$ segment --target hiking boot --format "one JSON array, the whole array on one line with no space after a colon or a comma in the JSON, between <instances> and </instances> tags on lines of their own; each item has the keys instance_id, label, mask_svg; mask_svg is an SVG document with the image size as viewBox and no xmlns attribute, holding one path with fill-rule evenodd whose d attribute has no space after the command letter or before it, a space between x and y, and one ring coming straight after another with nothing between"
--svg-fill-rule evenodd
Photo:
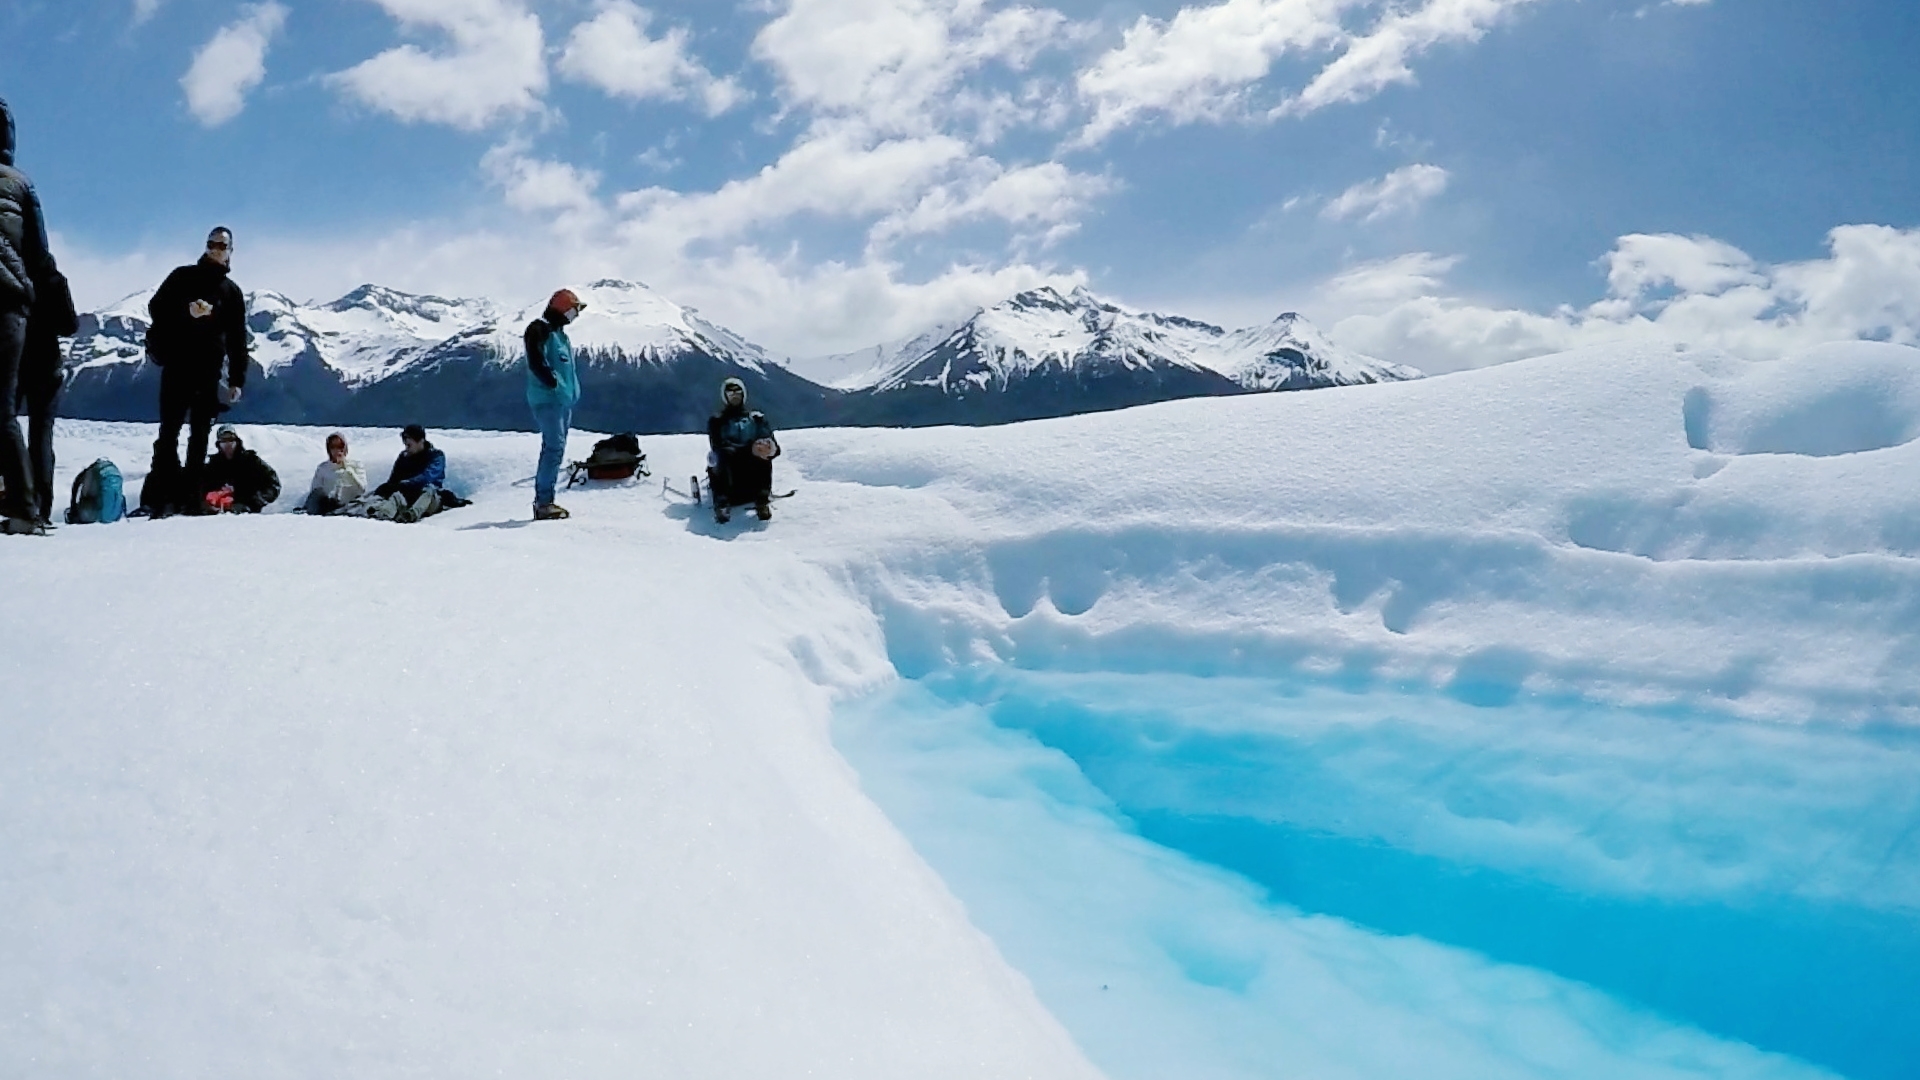
<instances>
[{"instance_id":1,"label":"hiking boot","mask_svg":"<svg viewBox=\"0 0 1920 1080\"><path fill-rule=\"evenodd\" d=\"M570 517L569 511L555 503L534 506L533 517L535 521L548 520L562 520Z\"/></svg>"},{"instance_id":2,"label":"hiking boot","mask_svg":"<svg viewBox=\"0 0 1920 1080\"><path fill-rule=\"evenodd\" d=\"M30 517L0 517L0 535L49 535L46 523Z\"/></svg>"},{"instance_id":3,"label":"hiking boot","mask_svg":"<svg viewBox=\"0 0 1920 1080\"><path fill-rule=\"evenodd\" d=\"M714 507L714 517L717 524L727 524L730 520L730 508L724 504L716 503Z\"/></svg>"},{"instance_id":4,"label":"hiking boot","mask_svg":"<svg viewBox=\"0 0 1920 1080\"><path fill-rule=\"evenodd\" d=\"M772 517L772 509L769 497L763 496L755 502L755 512L759 520L763 521L768 520Z\"/></svg>"}]
</instances>

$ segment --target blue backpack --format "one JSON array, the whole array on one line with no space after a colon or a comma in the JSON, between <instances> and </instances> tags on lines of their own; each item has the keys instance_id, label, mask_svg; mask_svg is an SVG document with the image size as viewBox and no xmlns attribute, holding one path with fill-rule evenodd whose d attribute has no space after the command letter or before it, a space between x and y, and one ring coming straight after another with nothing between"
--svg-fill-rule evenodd
<instances>
[{"instance_id":1,"label":"blue backpack","mask_svg":"<svg viewBox=\"0 0 1920 1080\"><path fill-rule=\"evenodd\" d=\"M86 468L75 478L65 519L68 524L109 523L121 520L126 513L121 473L111 461L101 458Z\"/></svg>"}]
</instances>

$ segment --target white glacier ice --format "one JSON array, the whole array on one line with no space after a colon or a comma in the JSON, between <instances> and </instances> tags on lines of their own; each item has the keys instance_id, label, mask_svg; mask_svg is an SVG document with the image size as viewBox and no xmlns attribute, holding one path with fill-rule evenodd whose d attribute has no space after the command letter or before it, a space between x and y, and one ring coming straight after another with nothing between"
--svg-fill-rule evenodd
<instances>
[{"instance_id":1,"label":"white glacier ice","mask_svg":"<svg viewBox=\"0 0 1920 1080\"><path fill-rule=\"evenodd\" d=\"M1444 927L1418 904L1360 911L1368 889L1287 897L1277 870L1215 851L1228 821L1257 823L1297 858L1441 890L1455 871L1495 886L1443 894L1499 915L1501 890L1642 925L1675 905L1728 914L1795 904L1915 925L1913 730L1920 708L1920 350L1853 343L1770 365L1654 346L1599 349L1414 382L1175 403L998 428L784 431L776 520L722 528L653 482L572 491L568 523L526 522L533 435L434 432L471 507L409 527L288 515L76 526L0 544L0 910L0 1074L41 1076L1094 1076L1820 1076L1836 1060L1617 984L1584 952L1509 950L1486 926ZM98 455L116 460L137 492L152 428L76 422L61 425L62 483ZM321 455L322 429L251 427L232 417L293 488ZM898 712L960 671L1012 671L1011 712L966 695ZM682 435L644 441L658 478L698 472L705 440ZM1181 746L1271 780L1236 790L1193 783ZM350 430L356 456L383 475L394 433ZM1293 705L1220 697L1235 686L1301 688Z\"/></svg>"}]
</instances>

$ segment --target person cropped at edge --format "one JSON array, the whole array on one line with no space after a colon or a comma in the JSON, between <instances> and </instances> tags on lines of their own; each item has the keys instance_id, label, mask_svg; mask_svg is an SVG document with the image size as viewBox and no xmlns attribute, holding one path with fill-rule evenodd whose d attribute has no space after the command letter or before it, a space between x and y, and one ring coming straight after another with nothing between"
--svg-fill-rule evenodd
<instances>
[{"instance_id":1,"label":"person cropped at edge","mask_svg":"<svg viewBox=\"0 0 1920 1080\"><path fill-rule=\"evenodd\" d=\"M217 416L241 397L250 359L244 294L230 276L233 241L231 230L220 226L209 233L205 251L197 262L173 269L149 302L148 356L161 368L159 436L155 443L152 469L141 493L141 506L155 516L164 516L201 489L200 479L209 433ZM191 422L184 472L179 453L179 428ZM221 400L222 364L230 396Z\"/></svg>"},{"instance_id":2,"label":"person cropped at edge","mask_svg":"<svg viewBox=\"0 0 1920 1080\"><path fill-rule=\"evenodd\" d=\"M17 397L23 386L32 389L32 375L23 380L23 361L27 360L28 328L44 292L52 292L59 274L49 246L40 201L28 177L14 166L15 126L10 106L0 98L0 407L0 482L4 482L4 495L0 495L0 532L34 532L43 530L50 509L51 491L41 493L35 483L35 469L17 421Z\"/></svg>"},{"instance_id":3,"label":"person cropped at edge","mask_svg":"<svg viewBox=\"0 0 1920 1080\"><path fill-rule=\"evenodd\" d=\"M329 514L360 498L367 490L365 469L359 462L349 459L347 441L341 432L333 432L326 437L326 449L328 458L316 467L303 508L306 513L314 515Z\"/></svg>"},{"instance_id":4,"label":"person cropped at edge","mask_svg":"<svg viewBox=\"0 0 1920 1080\"><path fill-rule=\"evenodd\" d=\"M762 413L747 409L745 384L738 378L727 378L722 385L722 409L709 418L708 430L710 445L709 484L716 520L722 524L730 520L730 506L751 501L761 521L771 518L772 460L781 453L772 426Z\"/></svg>"},{"instance_id":5,"label":"person cropped at edge","mask_svg":"<svg viewBox=\"0 0 1920 1080\"><path fill-rule=\"evenodd\" d=\"M526 398L542 440L536 469L533 514L535 520L565 519L569 513L554 502L559 468L564 458L572 413L581 396L571 343L565 329L586 307L570 289L560 289L554 293L541 317L530 323L524 334L527 358Z\"/></svg>"},{"instance_id":6,"label":"person cropped at edge","mask_svg":"<svg viewBox=\"0 0 1920 1080\"><path fill-rule=\"evenodd\" d=\"M209 459L202 474L204 512L258 513L280 497L281 485L278 475L256 452L246 449L235 428L223 424L218 430L215 441L216 451Z\"/></svg>"}]
</instances>

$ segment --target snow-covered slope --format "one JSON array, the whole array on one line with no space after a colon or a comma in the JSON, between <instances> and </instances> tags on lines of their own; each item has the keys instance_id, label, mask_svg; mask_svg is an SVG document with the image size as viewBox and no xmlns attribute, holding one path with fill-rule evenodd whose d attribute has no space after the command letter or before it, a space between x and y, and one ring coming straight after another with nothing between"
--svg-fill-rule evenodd
<instances>
[{"instance_id":1,"label":"snow-covered slope","mask_svg":"<svg viewBox=\"0 0 1920 1080\"><path fill-rule=\"evenodd\" d=\"M701 355L759 372L770 362L763 349L732 332L699 317L694 310L677 305L642 283L603 279L574 290L587 308L568 328L568 335L577 350L635 363L665 364L686 355ZM546 301L542 300L497 323L491 330L495 353L516 362L523 353L522 332L529 323L543 314Z\"/></svg>"},{"instance_id":2,"label":"snow-covered slope","mask_svg":"<svg viewBox=\"0 0 1920 1080\"><path fill-rule=\"evenodd\" d=\"M1244 328L1221 336L1213 349L1201 348L1195 356L1249 390L1298 389L1409 380L1423 376L1419 370L1342 349L1302 316L1289 311L1264 326Z\"/></svg>"},{"instance_id":3,"label":"snow-covered slope","mask_svg":"<svg viewBox=\"0 0 1920 1080\"><path fill-rule=\"evenodd\" d=\"M1043 286L981 311L957 327L934 331L895 346L869 371L843 380L843 387L883 391L930 385L954 393L983 389L1006 389L1049 368L1068 375L1094 369L1182 369L1194 372L1218 372L1245 389L1272 390L1405 380L1419 377L1419 371L1341 350L1301 316L1288 312L1267 325L1228 332L1210 324L1177 316L1129 310L1078 288L1065 295Z\"/></svg>"},{"instance_id":4,"label":"snow-covered slope","mask_svg":"<svg viewBox=\"0 0 1920 1080\"><path fill-rule=\"evenodd\" d=\"M571 492L571 522L527 523L533 436L435 432L473 506L411 527L286 515L62 527L51 539L0 538L0 576L20 617L0 625L0 1072L8 1075L577 1076L1091 1077L1093 1068L874 804L827 738L835 704L908 676L984 661L1038 669L1325 677L1349 703L1370 687L1434 687L1476 702L1536 694L1714 709L1716 726L1687 730L1688 749L1767 744L1771 725L1920 718L1920 350L1854 343L1774 365L1654 348L1597 350L1406 383L1185 401L1008 427L785 432L779 477L801 490L768 525L720 527L651 482ZM1088 891L1115 907L1184 881L1232 896L1230 922L1188 925L1172 901L1148 914L1140 967L1083 954L1042 973L1139 1041L1185 1016L1261 1023L1263 1053L1194 1037L1210 1077L1285 1075L1303 1060L1328 1077L1809 1078L1832 1075L1615 1002L1551 973L1339 920L1261 908L1259 889L1157 850L1093 802L1030 825L1104 828L1151 881ZM1449 773L1418 820L1421 843L1495 847L1503 868L1545 858L1657 904L1739 903L1759 881L1807 902L1841 895L1880 914L1920 909L1920 876L1897 828L1862 861L1864 817L1817 801L1848 789L1833 761L1774 755L1751 777L1743 759L1687 761L1822 814L1805 874L1778 868L1776 845L1686 826L1686 799L1656 801L1647 834L1622 846L1620 801L1557 773L1550 754L1537 807L1458 786L1480 759L1415 760L1409 773ZM981 771L968 796L993 813L1062 757L1004 736L946 759ZM60 483L98 455L115 459L138 490L150 426L64 422ZM247 427L244 433L289 482L284 509L321 453L322 429ZM644 442L659 476L698 472L705 440L679 435ZM1686 781L1665 754L1673 734L1635 766L1660 793ZM357 457L379 463L399 448L389 431L350 431ZM1041 903L1076 948L1088 909ZM1638 713L1631 731L1660 733L1663 713ZM1102 873L1093 859L1054 868L1067 876Z\"/></svg>"},{"instance_id":5,"label":"snow-covered slope","mask_svg":"<svg viewBox=\"0 0 1920 1080\"><path fill-rule=\"evenodd\" d=\"M257 342L263 335L270 345L283 326L289 342L305 338L328 367L337 372L349 385L365 385L398 374L434 345L498 318L496 307L486 300L455 300L409 294L369 284L325 305L296 306L275 294L257 293L250 297L250 310L255 318L284 304L284 315L277 314L264 332L256 329L256 354L270 371L273 360Z\"/></svg>"},{"instance_id":6,"label":"snow-covered slope","mask_svg":"<svg viewBox=\"0 0 1920 1080\"><path fill-rule=\"evenodd\" d=\"M1251 391L1306 389L1417 378L1417 371L1340 350L1297 314L1286 314L1267 326L1228 332L1217 326L1178 316L1136 311L1102 300L1080 287L1067 294L1043 286L981 311L946 334L916 339L876 359L875 366L841 381L866 411L900 422L992 423L1103 410L1183 397L1227 395Z\"/></svg>"},{"instance_id":7,"label":"snow-covered slope","mask_svg":"<svg viewBox=\"0 0 1920 1080\"><path fill-rule=\"evenodd\" d=\"M798 374L836 389L857 390L869 388L907 361L924 354L962 326L961 321L941 321L918 333L851 352L790 360L787 365Z\"/></svg>"}]
</instances>

